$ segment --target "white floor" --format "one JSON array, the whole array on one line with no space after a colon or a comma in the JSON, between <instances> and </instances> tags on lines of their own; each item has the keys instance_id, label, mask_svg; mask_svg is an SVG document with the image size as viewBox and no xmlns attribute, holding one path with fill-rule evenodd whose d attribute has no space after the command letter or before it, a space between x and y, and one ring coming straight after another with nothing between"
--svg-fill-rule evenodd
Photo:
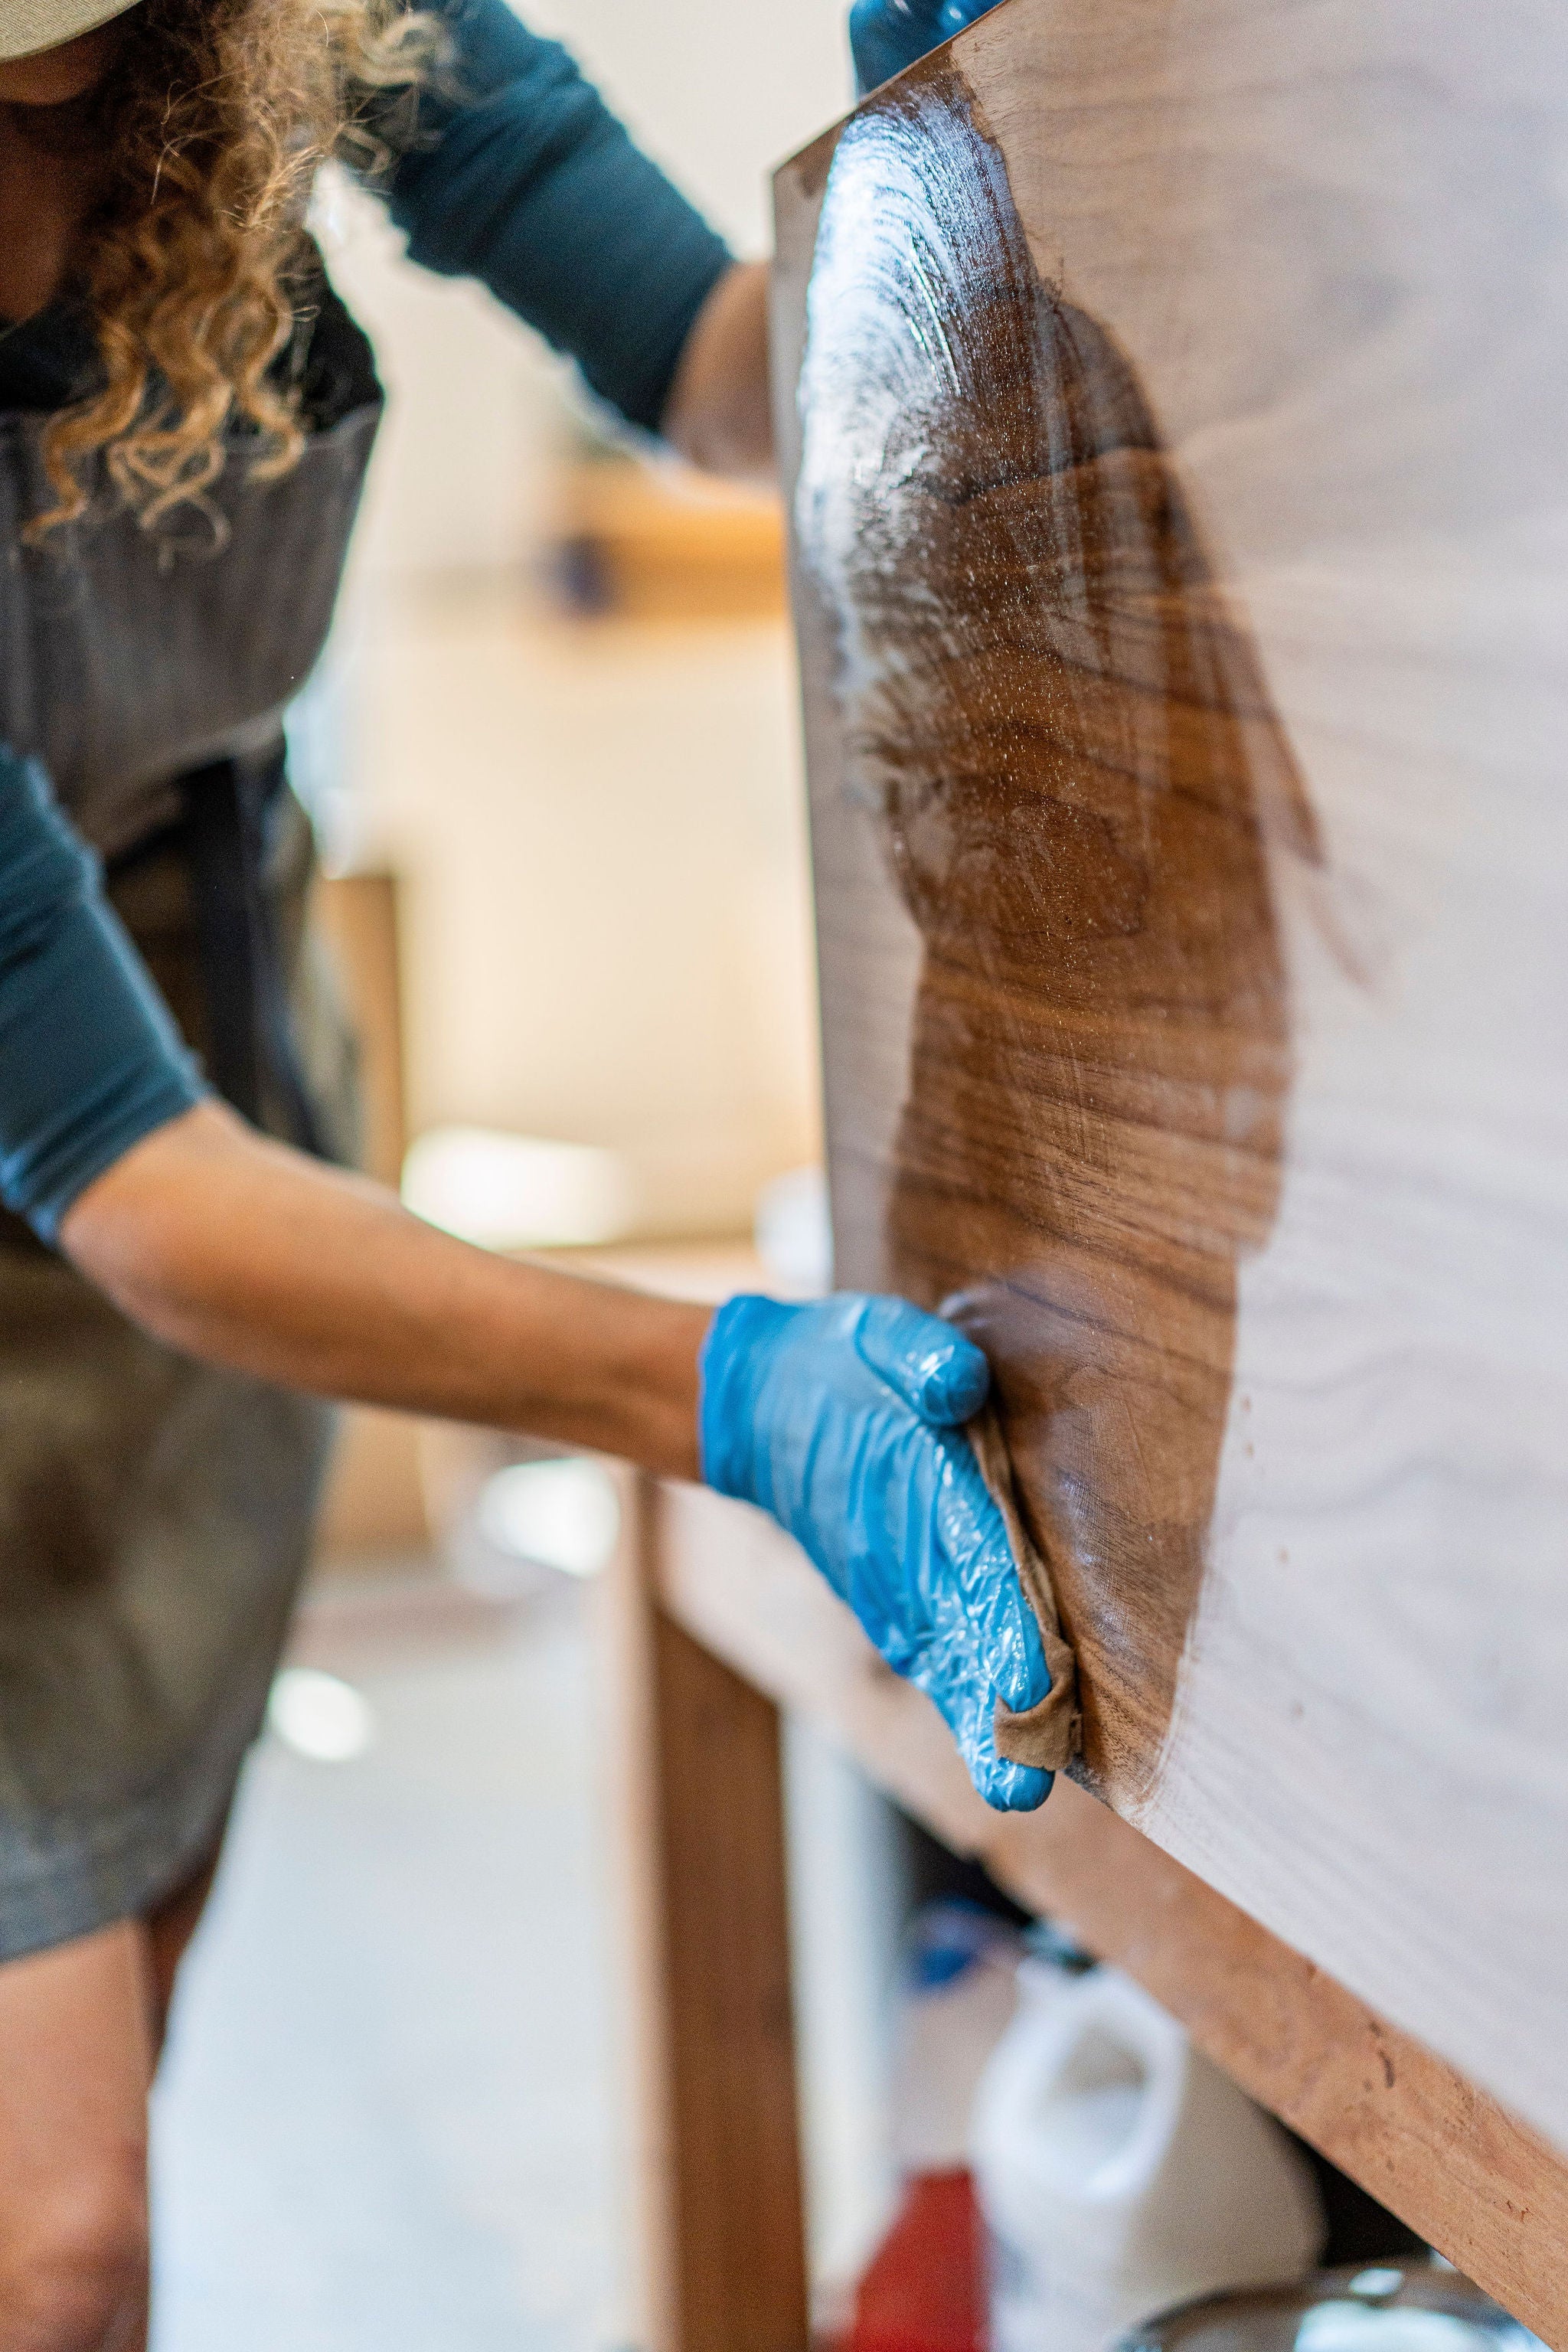
<instances>
[{"instance_id":1,"label":"white floor","mask_svg":"<svg viewBox=\"0 0 1568 2352\"><path fill-rule=\"evenodd\" d=\"M335 1607L308 1622L300 1654L352 1680L373 1703L380 1731L372 1750L351 1764L312 1764L268 1739L249 1769L216 1905L189 1967L156 2115L157 2352L600 2352L626 2340L605 1921L586 1705L590 1667L580 1601L565 1592L527 1616L473 1611L411 1626L388 1612Z\"/></svg>"}]
</instances>

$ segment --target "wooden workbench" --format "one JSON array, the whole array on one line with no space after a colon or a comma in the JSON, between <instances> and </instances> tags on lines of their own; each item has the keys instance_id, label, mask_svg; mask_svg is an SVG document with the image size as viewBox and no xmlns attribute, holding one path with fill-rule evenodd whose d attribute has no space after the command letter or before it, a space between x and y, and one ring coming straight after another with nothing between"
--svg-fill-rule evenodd
<instances>
[{"instance_id":1,"label":"wooden workbench","mask_svg":"<svg viewBox=\"0 0 1568 2352\"><path fill-rule=\"evenodd\" d=\"M626 1938L637 2021L640 2237L648 2352L800 2352L807 2341L806 2280L790 1982L780 1711L811 1719L855 1756L870 1779L955 1852L978 1857L1022 1905L1068 1923L1089 1949L1137 1977L1232 2076L1562 2352L1568 2342L1568 2161L1547 2140L1068 1780L1034 1816L994 1814L975 1797L947 1730L929 1701L889 1671L802 1553L763 1516L703 1490L622 1473L623 1539L604 1587L601 1620L615 1758ZM565 1260L600 1276L701 1300L768 1285L751 1252L740 1247L601 1250Z\"/></svg>"}]
</instances>

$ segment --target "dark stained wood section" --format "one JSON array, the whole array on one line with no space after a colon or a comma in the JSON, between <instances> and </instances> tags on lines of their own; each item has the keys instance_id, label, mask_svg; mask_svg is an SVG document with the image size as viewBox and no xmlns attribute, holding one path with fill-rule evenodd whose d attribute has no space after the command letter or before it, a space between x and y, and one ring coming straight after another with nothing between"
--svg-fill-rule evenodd
<instances>
[{"instance_id":1,"label":"dark stained wood section","mask_svg":"<svg viewBox=\"0 0 1568 2352\"><path fill-rule=\"evenodd\" d=\"M974 1797L945 1727L927 1699L890 1674L796 1548L760 1516L694 1489L668 1488L659 1505L656 1571L660 1605L683 1629L779 1702L826 1722L888 1791L956 1850L975 1853L1025 1905L1070 1922L1091 1949L1136 1976L1234 2078L1410 2224L1559 2352L1568 2352L1568 2160L1458 2073L1372 2011L1083 1790L1063 1780L1039 1814L1002 1817Z\"/></svg>"},{"instance_id":2,"label":"dark stained wood section","mask_svg":"<svg viewBox=\"0 0 1568 2352\"><path fill-rule=\"evenodd\" d=\"M622 1486L626 1537L605 1593L612 1633L614 1755L625 1833L620 1858L637 1990L638 2180L648 2352L807 2352L809 2329L791 1993L779 1717L773 1702L652 1602L648 1580L656 1497L646 1481L628 1475Z\"/></svg>"},{"instance_id":3,"label":"dark stained wood section","mask_svg":"<svg viewBox=\"0 0 1568 2352\"><path fill-rule=\"evenodd\" d=\"M796 594L817 609L807 642L832 645L811 691L834 704L842 753L832 793L874 827L887 876L920 934L905 1096L876 1230L841 1219L839 1277L952 1305L997 1365L1005 1429L1083 1673L1085 1767L1092 1784L1135 1801L1156 1768L1202 1571L1230 1391L1237 1260L1267 1236L1275 1205L1289 1061L1288 1007L1263 844L1266 828L1297 856L1314 854L1305 793L1244 635L1227 614L1145 394L1110 332L1041 279L1014 205L1005 163L958 67L949 54L923 64L853 117L837 142L818 223L799 386ZM879 1148L842 1083L830 1118L835 1178ZM842 1007L829 936L824 997L831 1061Z\"/></svg>"}]
</instances>

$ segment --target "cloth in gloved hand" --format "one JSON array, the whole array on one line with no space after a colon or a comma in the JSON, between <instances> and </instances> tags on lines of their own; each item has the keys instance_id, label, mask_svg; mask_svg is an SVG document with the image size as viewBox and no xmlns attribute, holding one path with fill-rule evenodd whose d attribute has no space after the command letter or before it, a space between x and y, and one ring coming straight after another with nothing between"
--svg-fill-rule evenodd
<instances>
[{"instance_id":1,"label":"cloth in gloved hand","mask_svg":"<svg viewBox=\"0 0 1568 2352\"><path fill-rule=\"evenodd\" d=\"M1013 1556L1038 1626L1050 1680L1047 1695L1028 1711L1014 1711L999 1701L994 1725L998 1753L1016 1763L1037 1767L1052 1773L1066 1767L1079 1750L1081 1737L1076 1657L1062 1631L1053 1581L1047 1560L1030 1536L1020 1511L1012 1465L994 1408L989 1402L965 1428L983 1476L1006 1528Z\"/></svg>"},{"instance_id":2,"label":"cloth in gloved hand","mask_svg":"<svg viewBox=\"0 0 1568 2352\"><path fill-rule=\"evenodd\" d=\"M849 37L858 98L895 75L984 15L996 0L856 0L849 16Z\"/></svg>"},{"instance_id":3,"label":"cloth in gloved hand","mask_svg":"<svg viewBox=\"0 0 1568 2352\"><path fill-rule=\"evenodd\" d=\"M1032 1810L1049 1793L1050 1772L1004 1758L996 1743L997 1717L1029 1716L1049 1696L1050 1674L1037 1621L1019 1579L1005 1519L987 1489L963 1427L983 1407L991 1377L984 1355L955 1328L900 1300L846 1293L804 1307L751 1296L732 1299L718 1312L702 1349L700 1427L703 1475L716 1490L763 1507L798 1540L892 1668L927 1692L949 1723L979 1793L998 1809Z\"/></svg>"}]
</instances>

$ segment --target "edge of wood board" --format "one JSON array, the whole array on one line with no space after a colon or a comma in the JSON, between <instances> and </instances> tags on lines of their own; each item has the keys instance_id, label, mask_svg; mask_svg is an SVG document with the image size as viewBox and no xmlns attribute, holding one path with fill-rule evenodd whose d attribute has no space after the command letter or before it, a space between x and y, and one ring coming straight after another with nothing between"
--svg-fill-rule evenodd
<instances>
[{"instance_id":1,"label":"edge of wood board","mask_svg":"<svg viewBox=\"0 0 1568 2352\"><path fill-rule=\"evenodd\" d=\"M781 1705L820 1721L854 1754L871 1778L952 1848L976 1856L1026 1906L1068 1920L1089 1949L1130 1972L1188 2029L1194 2042L1251 2095L1349 2174L1558 2352L1568 2352L1568 2158L1453 2067L1392 2024L1076 1784L1064 1779L1037 1814L996 1814L975 1797L946 1728L927 1699L891 1674L795 1544L759 1515L698 1488L658 1486L651 1517L659 1605L683 1628Z\"/></svg>"}]
</instances>

